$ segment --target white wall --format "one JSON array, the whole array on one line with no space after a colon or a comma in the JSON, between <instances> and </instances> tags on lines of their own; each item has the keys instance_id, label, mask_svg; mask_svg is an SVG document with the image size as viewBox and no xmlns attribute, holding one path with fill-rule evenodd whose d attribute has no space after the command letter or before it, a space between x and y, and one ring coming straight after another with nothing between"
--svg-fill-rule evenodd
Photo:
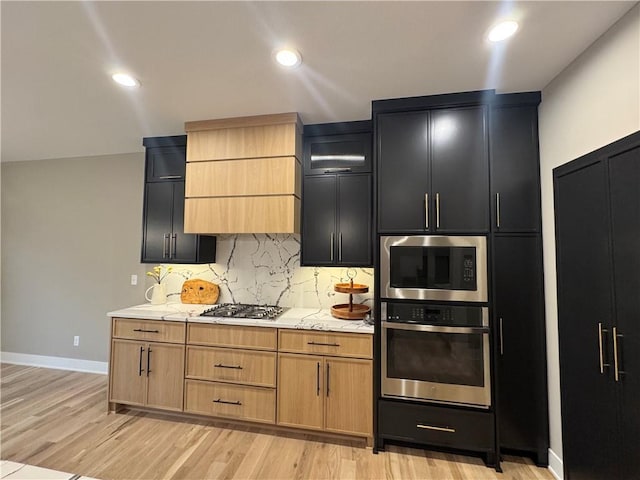
<instances>
[{"instance_id":1,"label":"white wall","mask_svg":"<svg viewBox=\"0 0 640 480\"><path fill-rule=\"evenodd\" d=\"M636 6L585 51L543 90L539 114L542 208L547 336L551 451L562 459L562 448L559 375L554 219L552 169L634 132L640 129L640 4Z\"/></svg>"}]
</instances>

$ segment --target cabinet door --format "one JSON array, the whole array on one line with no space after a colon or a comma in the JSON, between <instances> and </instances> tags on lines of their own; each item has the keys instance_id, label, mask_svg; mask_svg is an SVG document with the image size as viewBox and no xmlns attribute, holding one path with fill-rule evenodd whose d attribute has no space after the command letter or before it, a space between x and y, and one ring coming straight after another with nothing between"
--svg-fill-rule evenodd
<instances>
[{"instance_id":1,"label":"cabinet door","mask_svg":"<svg viewBox=\"0 0 640 480\"><path fill-rule=\"evenodd\" d=\"M497 387L498 403L498 426L501 447L536 453L538 465L548 462L548 431L545 333L543 305L542 261L541 248L538 236L496 236L494 240L495 324L498 331L497 353L498 383Z\"/></svg>"},{"instance_id":2,"label":"cabinet door","mask_svg":"<svg viewBox=\"0 0 640 480\"><path fill-rule=\"evenodd\" d=\"M486 107L473 107L437 110L432 112L430 125L431 137L431 192L434 198L435 217L432 221L437 232L488 232L489 222L489 196Z\"/></svg>"},{"instance_id":3,"label":"cabinet door","mask_svg":"<svg viewBox=\"0 0 640 480\"><path fill-rule=\"evenodd\" d=\"M185 182L173 182L172 219L172 230L170 242L170 256L172 262L183 263L194 262L197 254L197 247L198 235L184 233L184 213L185 191Z\"/></svg>"},{"instance_id":4,"label":"cabinet door","mask_svg":"<svg viewBox=\"0 0 640 480\"><path fill-rule=\"evenodd\" d=\"M157 183L147 183L145 187L145 198L143 228L142 263L157 263L169 261L170 236L172 231L173 187L173 182L159 182Z\"/></svg>"},{"instance_id":5,"label":"cabinet door","mask_svg":"<svg viewBox=\"0 0 640 480\"><path fill-rule=\"evenodd\" d=\"M319 430L323 429L324 375L323 357L301 355L279 354L278 361L278 383L277 396L278 424Z\"/></svg>"},{"instance_id":6,"label":"cabinet door","mask_svg":"<svg viewBox=\"0 0 640 480\"><path fill-rule=\"evenodd\" d=\"M327 135L321 136L310 136L304 139L304 151L303 158L305 175L322 174L334 171L365 172L371 172L371 133L359 133L357 134Z\"/></svg>"},{"instance_id":7,"label":"cabinet door","mask_svg":"<svg viewBox=\"0 0 640 480\"><path fill-rule=\"evenodd\" d=\"M597 162L555 179L557 267L558 279L558 317L563 436L563 457L566 477L575 480L618 478L615 447L616 443L615 393L611 366L600 367L600 344L602 344L602 362L608 365L614 364L611 354L612 285L607 182L607 172L604 162ZM604 329L600 343L599 326Z\"/></svg>"},{"instance_id":8,"label":"cabinet door","mask_svg":"<svg viewBox=\"0 0 640 480\"><path fill-rule=\"evenodd\" d=\"M338 206L337 210L338 220L338 261L341 265L368 266L372 265L372 257L371 212L372 192L371 190L371 175L338 175Z\"/></svg>"},{"instance_id":9,"label":"cabinet door","mask_svg":"<svg viewBox=\"0 0 640 480\"><path fill-rule=\"evenodd\" d=\"M640 381L640 194L640 147L610 158L609 163L614 271L615 301L617 332L620 336L617 339L618 369L625 372L619 375L618 389L620 401L620 424L621 432L619 446L620 450L621 478L627 479L640 478Z\"/></svg>"},{"instance_id":10,"label":"cabinet door","mask_svg":"<svg viewBox=\"0 0 640 480\"><path fill-rule=\"evenodd\" d=\"M150 343L147 347L146 356L148 381L146 406L181 411L183 407L184 354L185 347L181 345Z\"/></svg>"},{"instance_id":11,"label":"cabinet door","mask_svg":"<svg viewBox=\"0 0 640 480\"><path fill-rule=\"evenodd\" d=\"M537 114L537 108L533 106L512 106L492 109L491 118L491 150L492 228L501 232L538 232L540 227L540 201Z\"/></svg>"},{"instance_id":12,"label":"cabinet door","mask_svg":"<svg viewBox=\"0 0 640 480\"><path fill-rule=\"evenodd\" d=\"M301 245L302 265L326 265L335 264L338 256L336 234L336 175L331 175L323 176L305 177L303 195L303 221Z\"/></svg>"},{"instance_id":13,"label":"cabinet door","mask_svg":"<svg viewBox=\"0 0 640 480\"><path fill-rule=\"evenodd\" d=\"M373 381L372 362L368 360L342 359L326 357L325 362L325 393L326 397L325 410L325 429L334 432L356 434L372 436L372 423Z\"/></svg>"},{"instance_id":14,"label":"cabinet door","mask_svg":"<svg viewBox=\"0 0 640 480\"><path fill-rule=\"evenodd\" d=\"M177 146L149 147L146 150L146 182L154 181L184 180L186 164L186 146Z\"/></svg>"},{"instance_id":15,"label":"cabinet door","mask_svg":"<svg viewBox=\"0 0 640 480\"><path fill-rule=\"evenodd\" d=\"M378 205L378 232L423 232L427 224L427 205L424 197L430 193L430 202L433 197L429 189L428 143L429 139L429 112L416 112L418 113L380 114L377 118L377 140L378 183L377 187Z\"/></svg>"},{"instance_id":16,"label":"cabinet door","mask_svg":"<svg viewBox=\"0 0 640 480\"><path fill-rule=\"evenodd\" d=\"M112 346L110 364L110 401L120 403L135 405L144 405L145 401L146 369L146 346L144 343L121 340L112 340Z\"/></svg>"}]
</instances>

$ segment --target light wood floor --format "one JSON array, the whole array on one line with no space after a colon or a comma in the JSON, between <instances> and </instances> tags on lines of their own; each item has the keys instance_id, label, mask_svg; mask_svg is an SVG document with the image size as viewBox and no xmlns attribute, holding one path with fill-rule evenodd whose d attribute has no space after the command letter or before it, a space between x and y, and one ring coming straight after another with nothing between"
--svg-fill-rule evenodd
<instances>
[{"instance_id":1,"label":"light wood floor","mask_svg":"<svg viewBox=\"0 0 640 480\"><path fill-rule=\"evenodd\" d=\"M478 458L390 446L387 451L376 455L356 442L323 439L311 435L274 433L265 429L231 425L196 419L180 419L167 415L130 410L122 414L106 414L107 376L4 364L0 369L1 385L0 398L1 437L0 452L2 459L104 479L206 479L210 478L259 479L457 479L481 480L488 479L554 479L548 470L536 467L528 460L516 457L505 457L502 475L487 467Z\"/></svg>"}]
</instances>

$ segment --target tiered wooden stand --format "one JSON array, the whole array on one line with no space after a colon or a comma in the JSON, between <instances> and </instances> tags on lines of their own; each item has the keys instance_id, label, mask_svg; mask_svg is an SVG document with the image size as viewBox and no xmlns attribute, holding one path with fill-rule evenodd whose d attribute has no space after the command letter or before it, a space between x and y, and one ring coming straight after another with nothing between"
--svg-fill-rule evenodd
<instances>
[{"instance_id":1,"label":"tiered wooden stand","mask_svg":"<svg viewBox=\"0 0 640 480\"><path fill-rule=\"evenodd\" d=\"M369 292L369 286L362 284L354 284L352 278L349 283L338 283L333 287L336 292L349 294L349 304L338 304L331 307L331 313L334 317L346 320L359 320L364 319L366 315L370 312L370 306L359 304L353 304L353 294L360 294Z\"/></svg>"}]
</instances>

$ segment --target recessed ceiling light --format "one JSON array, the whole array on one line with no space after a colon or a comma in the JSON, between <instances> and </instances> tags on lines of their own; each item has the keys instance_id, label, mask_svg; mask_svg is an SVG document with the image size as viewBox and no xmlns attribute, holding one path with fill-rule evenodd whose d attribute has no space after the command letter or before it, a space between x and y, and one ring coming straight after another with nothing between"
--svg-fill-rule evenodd
<instances>
[{"instance_id":1,"label":"recessed ceiling light","mask_svg":"<svg viewBox=\"0 0 640 480\"><path fill-rule=\"evenodd\" d=\"M518 23L512 20L503 21L492 27L488 35L489 41L494 42L498 42L506 39L513 35L518 29Z\"/></svg>"},{"instance_id":2,"label":"recessed ceiling light","mask_svg":"<svg viewBox=\"0 0 640 480\"><path fill-rule=\"evenodd\" d=\"M278 50L274 53L274 57L276 61L282 66L290 68L296 67L300 65L302 61L302 58L300 54L297 50L290 48L284 48Z\"/></svg>"},{"instance_id":3,"label":"recessed ceiling light","mask_svg":"<svg viewBox=\"0 0 640 480\"><path fill-rule=\"evenodd\" d=\"M129 87L139 87L140 83L137 79L128 74L124 73L116 73L112 75L112 79L117 83L124 86Z\"/></svg>"}]
</instances>

